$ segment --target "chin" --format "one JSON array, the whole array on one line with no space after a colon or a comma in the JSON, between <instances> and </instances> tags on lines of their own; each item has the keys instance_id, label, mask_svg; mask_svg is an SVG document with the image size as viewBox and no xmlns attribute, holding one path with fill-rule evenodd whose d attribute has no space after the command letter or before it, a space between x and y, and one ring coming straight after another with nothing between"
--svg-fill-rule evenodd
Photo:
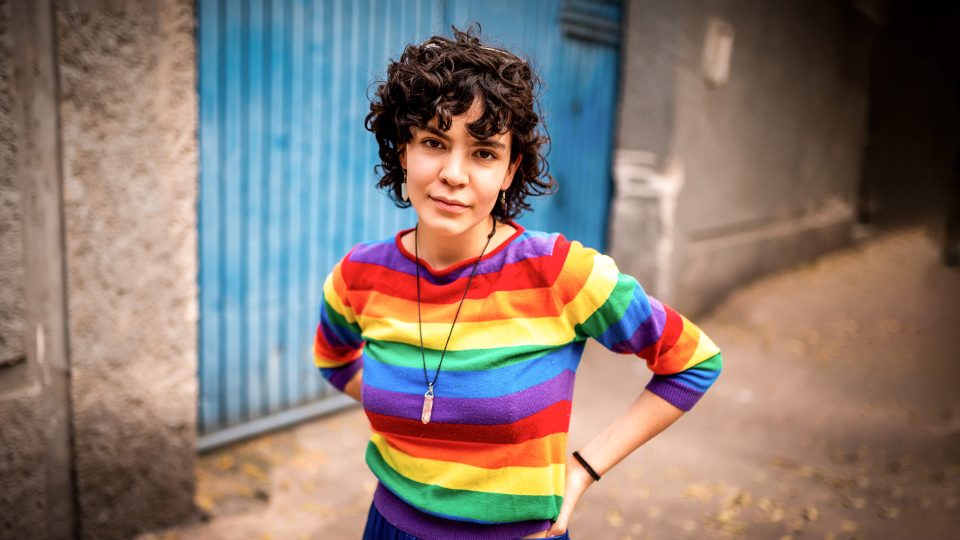
<instances>
[{"instance_id":1,"label":"chin","mask_svg":"<svg viewBox=\"0 0 960 540\"><path fill-rule=\"evenodd\" d=\"M428 215L418 214L418 220L421 224L421 226L429 229L439 235L451 237L459 236L480 223L483 222L483 218L468 213L457 215L448 215L436 213L431 213Z\"/></svg>"}]
</instances>

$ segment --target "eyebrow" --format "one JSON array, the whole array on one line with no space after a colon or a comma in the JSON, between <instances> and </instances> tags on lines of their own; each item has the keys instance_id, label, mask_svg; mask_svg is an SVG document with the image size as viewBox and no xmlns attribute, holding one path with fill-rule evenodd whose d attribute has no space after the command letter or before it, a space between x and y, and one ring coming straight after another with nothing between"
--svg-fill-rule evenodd
<instances>
[{"instance_id":1,"label":"eyebrow","mask_svg":"<svg viewBox=\"0 0 960 540\"><path fill-rule=\"evenodd\" d=\"M505 150L506 146L502 143L486 139L476 139L475 147L476 146L490 147ZM446 135L446 133L432 126L426 126L419 128L431 133L436 136L446 141L450 141L450 137Z\"/></svg>"}]
</instances>

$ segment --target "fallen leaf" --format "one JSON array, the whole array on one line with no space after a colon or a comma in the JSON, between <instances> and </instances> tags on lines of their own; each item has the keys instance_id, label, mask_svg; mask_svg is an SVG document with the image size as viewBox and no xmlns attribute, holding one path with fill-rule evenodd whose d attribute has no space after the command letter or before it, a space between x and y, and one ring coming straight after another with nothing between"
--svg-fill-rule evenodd
<instances>
[{"instance_id":1,"label":"fallen leaf","mask_svg":"<svg viewBox=\"0 0 960 540\"><path fill-rule=\"evenodd\" d=\"M256 465L252 463L244 463L241 468L241 471L246 475L253 478L260 480L266 479L266 474L261 468Z\"/></svg>"},{"instance_id":2,"label":"fallen leaf","mask_svg":"<svg viewBox=\"0 0 960 540\"><path fill-rule=\"evenodd\" d=\"M202 494L197 494L194 499L195 505L205 512L209 513L213 510L215 506L215 502L210 496Z\"/></svg>"},{"instance_id":3,"label":"fallen leaf","mask_svg":"<svg viewBox=\"0 0 960 540\"><path fill-rule=\"evenodd\" d=\"M607 510L606 518L607 524L613 527L619 527L623 525L623 518L621 514L618 510L614 509Z\"/></svg>"},{"instance_id":4,"label":"fallen leaf","mask_svg":"<svg viewBox=\"0 0 960 540\"><path fill-rule=\"evenodd\" d=\"M221 470L228 470L234 467L235 463L234 457L228 454L228 455L221 456L217 462L217 467Z\"/></svg>"},{"instance_id":5,"label":"fallen leaf","mask_svg":"<svg viewBox=\"0 0 960 540\"><path fill-rule=\"evenodd\" d=\"M684 490L682 495L687 498L688 498L700 501L707 501L713 494L707 485L702 483L695 483L687 486Z\"/></svg>"},{"instance_id":6,"label":"fallen leaf","mask_svg":"<svg viewBox=\"0 0 960 540\"><path fill-rule=\"evenodd\" d=\"M752 498L750 494L743 491L738 491L731 500L730 504L744 507L749 506L752 502Z\"/></svg>"}]
</instances>

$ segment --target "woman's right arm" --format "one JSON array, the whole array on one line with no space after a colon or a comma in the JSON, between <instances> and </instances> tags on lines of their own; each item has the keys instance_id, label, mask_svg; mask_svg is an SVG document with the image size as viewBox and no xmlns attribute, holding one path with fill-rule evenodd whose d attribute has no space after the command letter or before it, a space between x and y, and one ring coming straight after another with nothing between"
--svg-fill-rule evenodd
<instances>
[{"instance_id":1,"label":"woman's right arm","mask_svg":"<svg viewBox=\"0 0 960 540\"><path fill-rule=\"evenodd\" d=\"M344 265L349 260L350 253L336 264L324 282L320 310L320 318L314 338L313 355L314 364L332 386L360 401L360 384L363 365L362 353L365 343L362 337L358 319L349 298L347 281L344 274Z\"/></svg>"},{"instance_id":2,"label":"woman's right arm","mask_svg":"<svg viewBox=\"0 0 960 540\"><path fill-rule=\"evenodd\" d=\"M344 387L343 392L359 402L361 401L361 388L363 371L361 368Z\"/></svg>"}]
</instances>

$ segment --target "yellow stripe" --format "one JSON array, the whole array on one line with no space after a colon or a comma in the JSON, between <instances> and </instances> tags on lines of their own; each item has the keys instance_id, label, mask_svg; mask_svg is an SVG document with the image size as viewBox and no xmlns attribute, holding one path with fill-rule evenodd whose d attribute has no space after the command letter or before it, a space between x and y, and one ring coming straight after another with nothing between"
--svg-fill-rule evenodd
<instances>
[{"instance_id":1,"label":"yellow stripe","mask_svg":"<svg viewBox=\"0 0 960 540\"><path fill-rule=\"evenodd\" d=\"M697 346L689 361L684 365L683 370L687 369L706 360L720 352L719 347L710 339L708 335L698 328L699 338ZM696 328L686 318L681 315L683 320L684 328Z\"/></svg>"},{"instance_id":2,"label":"yellow stripe","mask_svg":"<svg viewBox=\"0 0 960 540\"><path fill-rule=\"evenodd\" d=\"M593 265L590 275L574 299L564 307L564 312L568 320L575 324L583 323L607 301L618 283L619 272L613 259L608 256L596 253L593 258ZM574 264L585 264L585 262L573 261ZM576 248L571 247L571 252Z\"/></svg>"},{"instance_id":3,"label":"yellow stripe","mask_svg":"<svg viewBox=\"0 0 960 540\"><path fill-rule=\"evenodd\" d=\"M533 495L540 496L564 494L565 464L552 464L546 467L504 467L497 469L490 469L452 462L416 458L389 446L383 436L378 433L373 433L371 439L386 463L400 474L413 481L430 485L436 485L449 489L516 495Z\"/></svg>"},{"instance_id":4,"label":"yellow stripe","mask_svg":"<svg viewBox=\"0 0 960 540\"><path fill-rule=\"evenodd\" d=\"M545 345L560 346L570 342L575 337L573 329L563 323L562 319L554 317L505 320L494 320L479 322L457 322L447 350L462 350L483 349L529 345ZM419 342L418 325L416 321L409 322L385 318L375 319L362 318L361 323L364 339L398 342L418 346ZM423 323L422 328L424 347L436 350L442 350L451 328L449 321L441 323Z\"/></svg>"}]
</instances>

